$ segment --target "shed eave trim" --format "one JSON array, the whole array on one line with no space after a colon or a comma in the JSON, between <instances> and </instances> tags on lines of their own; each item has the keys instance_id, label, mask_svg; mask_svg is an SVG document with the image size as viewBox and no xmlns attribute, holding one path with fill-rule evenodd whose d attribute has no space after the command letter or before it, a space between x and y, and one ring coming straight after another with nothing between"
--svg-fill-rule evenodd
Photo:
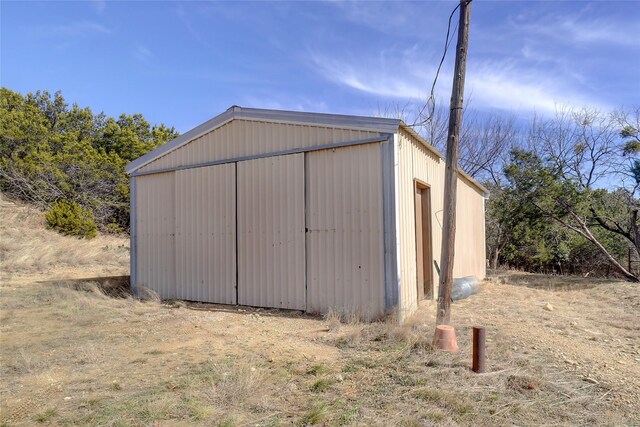
<instances>
[{"instance_id":1,"label":"shed eave trim","mask_svg":"<svg viewBox=\"0 0 640 427\"><path fill-rule=\"evenodd\" d=\"M322 113L303 112L276 110L248 108L236 107L234 118L252 120L282 123L324 126L347 129L362 130L385 133L395 133L402 122L398 119L393 119L378 117L359 116Z\"/></svg>"},{"instance_id":2,"label":"shed eave trim","mask_svg":"<svg viewBox=\"0 0 640 427\"><path fill-rule=\"evenodd\" d=\"M468 182L474 187L483 193L483 194L485 198L489 197L490 193L488 189L481 184L476 180L461 169L458 169L458 173L462 178Z\"/></svg>"},{"instance_id":3,"label":"shed eave trim","mask_svg":"<svg viewBox=\"0 0 640 427\"><path fill-rule=\"evenodd\" d=\"M131 174L136 170L144 166L154 160L171 152L185 144L211 131L212 130L225 124L233 119L233 112L229 110L207 121L148 153L134 160L127 164L125 169L127 173Z\"/></svg>"},{"instance_id":4,"label":"shed eave trim","mask_svg":"<svg viewBox=\"0 0 640 427\"><path fill-rule=\"evenodd\" d=\"M408 125L403 122L400 125L401 128L407 132L413 137L419 141L425 148L440 159L440 160L444 160L444 155L432 145L421 136L413 129Z\"/></svg>"},{"instance_id":5,"label":"shed eave trim","mask_svg":"<svg viewBox=\"0 0 640 427\"><path fill-rule=\"evenodd\" d=\"M440 160L444 160L443 154L416 132L408 125L403 122L400 124L400 128L407 132L418 141L429 151L433 154L437 156ZM483 193L485 197L489 197L489 190L468 174L462 170L463 169L458 168L458 172L464 179Z\"/></svg>"},{"instance_id":6,"label":"shed eave trim","mask_svg":"<svg viewBox=\"0 0 640 427\"><path fill-rule=\"evenodd\" d=\"M230 158L194 164L179 166L165 168L147 171L134 172L130 172L130 176L140 176L174 171L187 169L204 167L256 159L295 154L351 146L383 142L390 139L388 133L380 136L376 137L329 144L310 147L305 147L266 153L247 156Z\"/></svg>"},{"instance_id":7,"label":"shed eave trim","mask_svg":"<svg viewBox=\"0 0 640 427\"><path fill-rule=\"evenodd\" d=\"M223 113L203 123L156 149L127 164L125 170L130 174L156 159L165 155L196 139L205 134L210 132L234 119L242 119L277 123L300 124L359 130L364 130L383 133L396 133L401 123L399 119L329 114L248 108L234 106Z\"/></svg>"}]
</instances>

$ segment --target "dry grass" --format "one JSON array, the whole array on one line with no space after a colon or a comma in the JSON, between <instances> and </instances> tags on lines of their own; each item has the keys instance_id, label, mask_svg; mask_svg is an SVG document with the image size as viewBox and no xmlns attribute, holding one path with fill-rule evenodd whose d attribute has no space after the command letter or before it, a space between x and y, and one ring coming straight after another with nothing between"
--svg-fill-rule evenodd
<instances>
[{"instance_id":1,"label":"dry grass","mask_svg":"<svg viewBox=\"0 0 640 427\"><path fill-rule=\"evenodd\" d=\"M158 309L158 303L142 302L128 298L113 298L104 294L97 283L86 282L81 285L64 281L56 283L30 283L27 287L13 281L9 288L2 286L3 296L0 307L4 315L1 324L0 374L4 382L0 390L2 397L2 422L7 425L18 424L29 425L33 422L57 424L57 420L62 416L60 402L37 413L45 405L49 404L54 396L61 398L60 392L91 371L110 364L117 355L113 353L112 340L105 332L105 325L130 317L132 312L147 313ZM12 399L16 391L25 386L29 388L19 400ZM117 381L103 387L117 391ZM90 379L86 384L95 384L95 379Z\"/></svg>"},{"instance_id":2,"label":"dry grass","mask_svg":"<svg viewBox=\"0 0 640 427\"><path fill-rule=\"evenodd\" d=\"M586 383L583 379L568 372L564 366L550 366L550 357L537 357L531 353L528 358L522 358L514 352L513 342L494 332L490 338L489 353L493 366L492 372L481 375L470 373L469 339L459 333L460 353L450 354L432 350L430 342L434 331L430 322L428 325L399 325L377 324L367 325L337 339L335 344L341 348L347 363L343 370L348 381L358 384L358 400L363 419L377 419L375 407L394 408L384 419L391 425L501 425L622 424L629 422L601 399L608 391L593 384ZM464 322L460 322L459 329L468 330Z\"/></svg>"},{"instance_id":3,"label":"dry grass","mask_svg":"<svg viewBox=\"0 0 640 427\"><path fill-rule=\"evenodd\" d=\"M218 406L227 407L241 407L245 405L258 405L264 396L256 391L262 389L265 384L265 373L262 367L256 361L252 364L244 360L237 362L229 360L224 363L209 361L193 372L194 379L201 381L204 386L205 393L207 400Z\"/></svg>"},{"instance_id":4,"label":"dry grass","mask_svg":"<svg viewBox=\"0 0 640 427\"><path fill-rule=\"evenodd\" d=\"M45 227L44 213L30 207L3 201L0 205L0 265L3 273L42 273L58 267L105 266L123 267L129 263L129 242L127 238L102 235L90 240L71 239Z\"/></svg>"},{"instance_id":5,"label":"dry grass","mask_svg":"<svg viewBox=\"0 0 640 427\"><path fill-rule=\"evenodd\" d=\"M17 273L0 282L0 425L138 426L155 425L273 426L278 425L387 425L410 426L439 425L640 425L640 326L637 321L640 299L636 284L508 273L484 285L481 292L453 305L453 322L458 334L459 354L436 352L431 344L435 322L435 305L427 302L402 326L392 320L364 324L356 317L332 312L323 319L286 312L201 304L163 303L154 298L144 301L131 298L126 291L126 277L99 277L101 251L97 259L85 258L80 268L71 269L61 252L57 262L48 263L46 276L33 260L23 261ZM488 372L479 376L470 372L471 327L478 323L487 327ZM62 247L90 254L94 243L54 235ZM7 227L3 219L3 229L32 227L27 220ZM23 235L35 239L44 230L22 230ZM31 256L40 257L38 245L24 241L23 246L34 248ZM116 266L125 260L111 259ZM542 309L551 303L553 312Z\"/></svg>"},{"instance_id":6,"label":"dry grass","mask_svg":"<svg viewBox=\"0 0 640 427\"><path fill-rule=\"evenodd\" d=\"M513 321L503 316L487 317L490 307L468 311L471 299L453 306L461 351L457 355L434 351L431 345L434 309L427 305L403 326L392 321L363 324L341 323L336 331L327 331L328 320L256 312L217 310L206 311L106 295L99 283L13 281L1 302L3 315L0 354L2 361L2 422L6 425L29 425L40 423L71 425L152 425L156 423L240 426L246 425L505 425L632 424L638 421L635 403L625 405L602 375L597 384L586 382L574 366L556 361L552 352L531 350L542 345L525 334L515 336L505 326ZM489 373L477 376L469 371L469 329L480 317L487 326L492 321L502 321L490 326L488 337ZM549 315L514 286L489 284L473 305L478 305L504 293L514 307L534 306L543 318ZM516 311L507 305L505 314ZM521 294L519 303L511 293Z\"/></svg>"},{"instance_id":7,"label":"dry grass","mask_svg":"<svg viewBox=\"0 0 640 427\"><path fill-rule=\"evenodd\" d=\"M324 317L330 332L335 332L339 330L341 326L342 322L342 316L338 311L333 308L330 308Z\"/></svg>"}]
</instances>

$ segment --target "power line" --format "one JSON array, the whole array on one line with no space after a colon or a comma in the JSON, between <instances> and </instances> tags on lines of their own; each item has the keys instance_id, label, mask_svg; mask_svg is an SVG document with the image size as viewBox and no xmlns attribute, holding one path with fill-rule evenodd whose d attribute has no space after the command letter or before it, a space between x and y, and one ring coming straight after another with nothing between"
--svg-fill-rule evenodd
<instances>
[{"instance_id":1,"label":"power line","mask_svg":"<svg viewBox=\"0 0 640 427\"><path fill-rule=\"evenodd\" d=\"M452 35L451 30L451 25L452 19L455 13L460 7L460 3L458 3L449 16L444 48L443 54L439 63L431 88L429 97L424 106L420 110L416 119L413 124L409 125L411 127L421 126L432 121L435 110L435 97L434 93L440 71L447 54L448 48L458 28L458 24L457 23ZM425 120L419 121L417 120L423 116L424 110L429 106L429 115ZM467 0L466 5L468 5L473 0Z\"/></svg>"}]
</instances>

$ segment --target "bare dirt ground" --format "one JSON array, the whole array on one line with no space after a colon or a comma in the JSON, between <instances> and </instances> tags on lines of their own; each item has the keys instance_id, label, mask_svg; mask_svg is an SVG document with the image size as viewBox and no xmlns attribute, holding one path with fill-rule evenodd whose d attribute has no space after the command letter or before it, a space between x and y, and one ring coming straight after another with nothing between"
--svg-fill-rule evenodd
<instances>
[{"instance_id":1,"label":"bare dirt ground","mask_svg":"<svg viewBox=\"0 0 640 427\"><path fill-rule=\"evenodd\" d=\"M29 230L17 231L25 220L37 233L41 247L60 237L36 228L37 220L26 214L8 226L5 220L8 207L2 207L1 239L3 264L0 280L0 425L91 425L96 426L179 425L262 426L285 425L640 425L640 300L638 285L613 281L505 273L483 284L481 292L453 305L453 322L458 333L459 354L435 352L430 345L435 322L435 305L427 301L407 323L342 324L333 316L323 319L290 312L176 302L141 301L126 297L121 288L126 279L128 259L120 255L125 240L89 241L62 238L75 255L68 258L63 250L43 264L36 261L40 253L51 253L31 244L29 259L16 260L7 246L17 245L12 236L34 239ZM470 372L471 325L487 326L488 373L478 375Z\"/></svg>"}]
</instances>

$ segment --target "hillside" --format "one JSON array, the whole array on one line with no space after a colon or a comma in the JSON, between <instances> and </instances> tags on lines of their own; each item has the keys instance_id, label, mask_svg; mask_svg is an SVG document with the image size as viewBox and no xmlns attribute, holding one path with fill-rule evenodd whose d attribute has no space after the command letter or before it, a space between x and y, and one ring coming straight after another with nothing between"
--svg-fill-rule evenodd
<instances>
[{"instance_id":1,"label":"hillside","mask_svg":"<svg viewBox=\"0 0 640 427\"><path fill-rule=\"evenodd\" d=\"M0 203L2 270L0 285L0 424L4 426L43 424L97 426L183 425L258 426L293 425L640 425L640 326L637 321L640 302L636 284L599 280L507 273L484 283L481 292L453 305L453 323L457 329L460 352L453 355L434 351L430 345L435 319L435 305L427 301L406 324L342 322L334 315L322 320L295 312L179 302L137 301L122 293L114 294L110 284L126 283L128 260L127 239L100 236L92 240L80 240L45 230L40 211L6 202ZM469 371L471 325L487 326L488 373L477 376Z\"/></svg>"},{"instance_id":2,"label":"hillside","mask_svg":"<svg viewBox=\"0 0 640 427\"><path fill-rule=\"evenodd\" d=\"M89 269L96 272L128 274L129 262L129 237L119 237L112 235L102 235L90 240L64 236L54 231L46 229L44 213L15 199L9 199L5 196L0 196L0 263L3 275L42 273L43 274L54 271L60 272L65 270Z\"/></svg>"}]
</instances>

